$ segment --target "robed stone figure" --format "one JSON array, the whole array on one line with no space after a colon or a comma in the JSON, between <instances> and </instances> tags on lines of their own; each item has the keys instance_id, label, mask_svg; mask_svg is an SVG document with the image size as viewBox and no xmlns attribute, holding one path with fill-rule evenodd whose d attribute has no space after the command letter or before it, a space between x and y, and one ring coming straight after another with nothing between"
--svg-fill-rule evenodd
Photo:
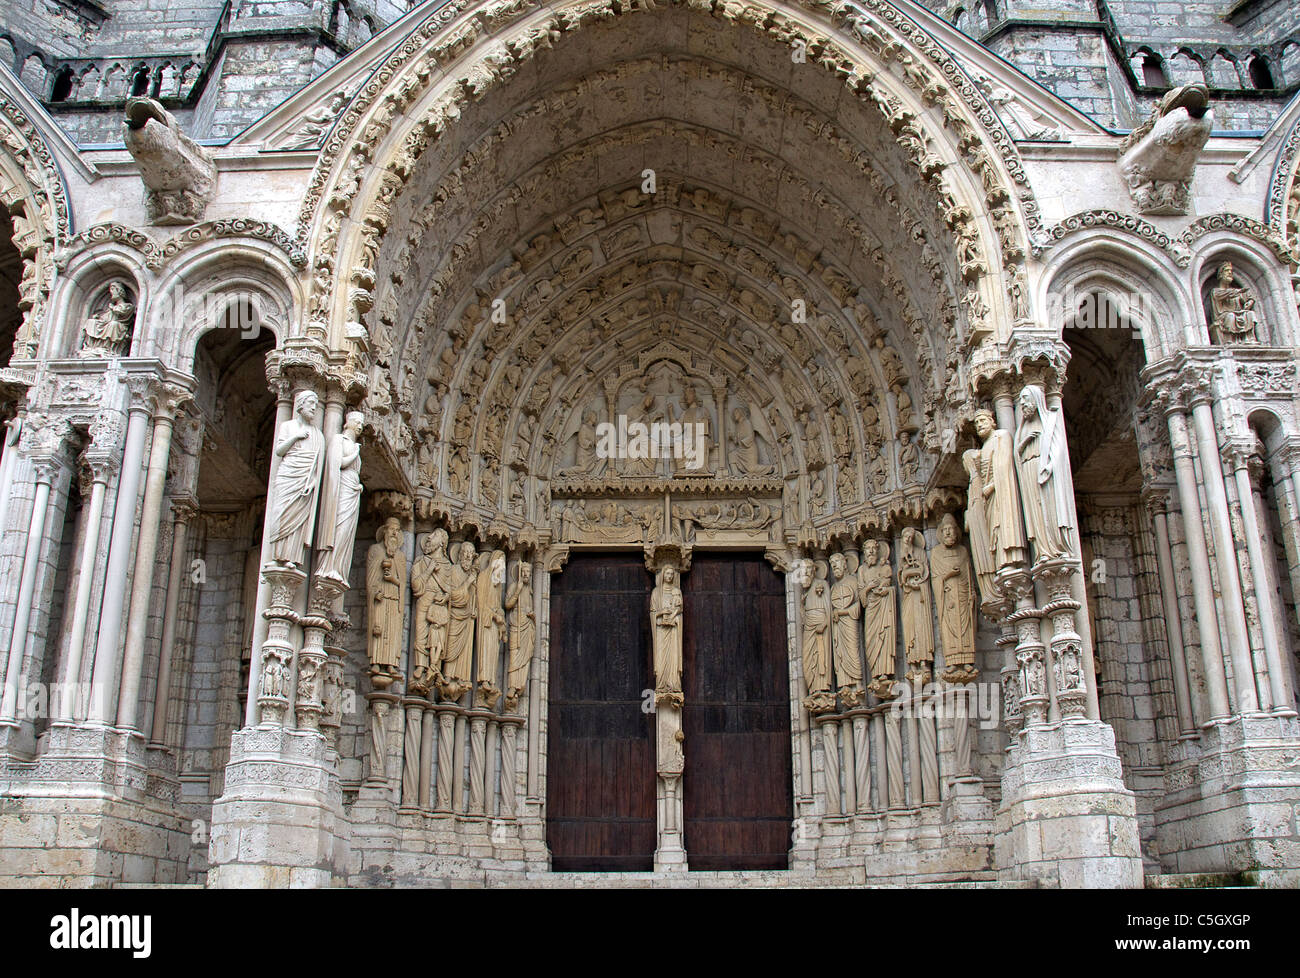
<instances>
[{"instance_id":1,"label":"robed stone figure","mask_svg":"<svg viewBox=\"0 0 1300 978\"><path fill-rule=\"evenodd\" d=\"M960 544L960 531L955 517L950 512L941 519L938 529L939 544L930 552L930 579L938 622L940 639L945 664L944 679L951 683L966 683L977 677L974 665L975 651L975 598L970 559L966 548Z\"/></svg>"},{"instance_id":2,"label":"robed stone figure","mask_svg":"<svg viewBox=\"0 0 1300 978\"><path fill-rule=\"evenodd\" d=\"M897 630L896 592L889 560L889 544L869 538L862 546L862 564L859 570L859 590L862 609L866 661L872 677L870 687L878 698L887 699L894 695L896 638Z\"/></svg>"},{"instance_id":3,"label":"robed stone figure","mask_svg":"<svg viewBox=\"0 0 1300 978\"><path fill-rule=\"evenodd\" d=\"M837 553L830 556L830 569L836 580L829 593L833 623L832 634L832 647L836 682L843 707L851 709L860 705L863 697L861 655L861 609L856 575L844 554Z\"/></svg>"},{"instance_id":4,"label":"robed stone figure","mask_svg":"<svg viewBox=\"0 0 1300 978\"><path fill-rule=\"evenodd\" d=\"M360 439L365 417L361 412L348 412L342 431L327 452L320 516L322 534L317 572L320 576L332 578L344 584L349 580L362 492Z\"/></svg>"},{"instance_id":5,"label":"robed stone figure","mask_svg":"<svg viewBox=\"0 0 1300 978\"><path fill-rule=\"evenodd\" d=\"M480 556L477 584L477 640L478 666L476 699L479 705L493 710L500 695L497 678L500 661L500 650L505 628L505 613L503 605L503 589L505 578L505 554L499 550Z\"/></svg>"},{"instance_id":6,"label":"robed stone figure","mask_svg":"<svg viewBox=\"0 0 1300 978\"><path fill-rule=\"evenodd\" d=\"M412 629L416 663L413 672L412 689L423 694L441 678L440 666L445 652L448 618L448 593L450 586L451 563L447 555L447 531L441 528L437 528L421 539L422 556L414 563L411 572L411 589L415 602Z\"/></svg>"},{"instance_id":7,"label":"robed stone figure","mask_svg":"<svg viewBox=\"0 0 1300 978\"><path fill-rule=\"evenodd\" d=\"M934 656L933 621L929 583L930 572L926 559L926 547L924 535L915 527L908 527L903 530L900 550L898 579L901 590L902 624L905 657L909 668L908 677L914 681L929 682Z\"/></svg>"},{"instance_id":8,"label":"robed stone figure","mask_svg":"<svg viewBox=\"0 0 1300 978\"><path fill-rule=\"evenodd\" d=\"M509 661L505 707L510 712L515 712L526 687L529 669L536 642L536 619L532 587L532 566L522 558L517 564L515 577L507 591L505 607L510 616L508 631L508 643Z\"/></svg>"},{"instance_id":9,"label":"robed stone figure","mask_svg":"<svg viewBox=\"0 0 1300 978\"><path fill-rule=\"evenodd\" d=\"M478 611L477 598L477 573L475 567L475 549L473 543L464 540L455 550L448 594L448 632L442 670L443 680L440 686L440 694L444 700L459 700L468 688L474 647L475 625Z\"/></svg>"},{"instance_id":10,"label":"robed stone figure","mask_svg":"<svg viewBox=\"0 0 1300 978\"><path fill-rule=\"evenodd\" d=\"M275 526L270 536L272 558L276 563L301 567L306 549L311 541L323 463L323 436L314 424L318 403L316 393L301 390L294 399L293 416L283 424L274 454L281 459L274 483Z\"/></svg>"},{"instance_id":11,"label":"robed stone figure","mask_svg":"<svg viewBox=\"0 0 1300 978\"><path fill-rule=\"evenodd\" d=\"M1015 451L1028 536L1033 543L1036 560L1050 559L1074 552L1072 541L1068 455L1061 412L1048 409L1042 387L1028 384L1019 396L1020 418L1015 435Z\"/></svg>"},{"instance_id":12,"label":"robed stone figure","mask_svg":"<svg viewBox=\"0 0 1300 978\"><path fill-rule=\"evenodd\" d=\"M367 555L367 576L368 624L367 649L372 675L397 678L403 643L403 614L407 582L405 555L401 552L402 534L399 520L390 516L378 531L376 544L371 545Z\"/></svg>"},{"instance_id":13,"label":"robed stone figure","mask_svg":"<svg viewBox=\"0 0 1300 978\"><path fill-rule=\"evenodd\" d=\"M971 493L978 492L983 504L986 534L995 572L1006 566L1022 564L1025 559L1025 541L1011 433L997 428L991 412L982 409L975 416L975 429L982 442L978 457L977 477L972 479Z\"/></svg>"},{"instance_id":14,"label":"robed stone figure","mask_svg":"<svg viewBox=\"0 0 1300 978\"><path fill-rule=\"evenodd\" d=\"M653 644L653 662L655 674L655 701L681 707L683 700L681 683L682 661L682 622L683 600L676 568L664 567L659 571L658 580L651 596L651 609Z\"/></svg>"},{"instance_id":15,"label":"robed stone figure","mask_svg":"<svg viewBox=\"0 0 1300 978\"><path fill-rule=\"evenodd\" d=\"M805 573L804 586L807 592L803 604L802 649L802 661L807 697L804 704L813 714L829 712L834 709L834 695L830 692L831 668L832 605L825 562L817 561L815 565L809 562L803 565L805 572L811 568L811 573Z\"/></svg>"}]
</instances>

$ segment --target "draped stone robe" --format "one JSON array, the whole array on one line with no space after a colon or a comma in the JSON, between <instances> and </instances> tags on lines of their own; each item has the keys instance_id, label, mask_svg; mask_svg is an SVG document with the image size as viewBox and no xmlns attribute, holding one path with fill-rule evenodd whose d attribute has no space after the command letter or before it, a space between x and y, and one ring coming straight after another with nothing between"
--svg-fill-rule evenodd
<instances>
[{"instance_id":1,"label":"draped stone robe","mask_svg":"<svg viewBox=\"0 0 1300 978\"><path fill-rule=\"evenodd\" d=\"M285 424L279 448L286 446L291 438L305 433L305 437L295 441L284 451L275 479L276 524L270 540L273 560L301 566L306 549L312 538L317 497L323 466L323 436L315 426L294 418Z\"/></svg>"}]
</instances>

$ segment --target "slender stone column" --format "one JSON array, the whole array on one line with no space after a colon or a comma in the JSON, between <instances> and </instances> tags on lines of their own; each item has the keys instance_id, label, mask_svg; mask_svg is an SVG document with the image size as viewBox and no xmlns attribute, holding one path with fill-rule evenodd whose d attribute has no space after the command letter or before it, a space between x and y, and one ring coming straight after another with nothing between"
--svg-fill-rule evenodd
<instances>
[{"instance_id":1,"label":"slender stone column","mask_svg":"<svg viewBox=\"0 0 1300 978\"><path fill-rule=\"evenodd\" d=\"M452 809L454 749L457 709L449 704L440 704L434 708L438 717L436 796L435 811L441 813L451 813Z\"/></svg>"},{"instance_id":2,"label":"slender stone column","mask_svg":"<svg viewBox=\"0 0 1300 978\"><path fill-rule=\"evenodd\" d=\"M1263 552L1265 537L1259 521L1255 501L1255 494L1249 471L1249 461L1253 453L1253 446L1230 445L1225 456L1234 476L1246 540L1247 551L1257 605L1267 673L1267 707L1274 711L1293 712L1290 695L1285 679L1285 668L1282 655L1285 640L1278 630L1280 620L1270 585L1272 578L1265 562L1275 560L1274 554Z\"/></svg>"},{"instance_id":3,"label":"slender stone column","mask_svg":"<svg viewBox=\"0 0 1300 978\"><path fill-rule=\"evenodd\" d=\"M1166 403L1167 421L1170 436L1178 492L1191 573L1203 667L1209 699L1210 721L1226 718L1231 715L1224 662L1220 646L1218 620L1193 459L1185 415L1181 408Z\"/></svg>"},{"instance_id":4,"label":"slender stone column","mask_svg":"<svg viewBox=\"0 0 1300 978\"><path fill-rule=\"evenodd\" d=\"M269 621L265 614L271 597L271 585L265 577L260 575L253 614L253 627L252 646L250 652L249 687L245 717L245 726L253 726L259 723L259 709L257 687L261 666L263 644L268 637ZM274 486L281 459L271 452L266 509L263 516L263 533L260 551L259 566L265 566L269 561L269 538L272 528L274 515L272 511L273 501L269 487ZM272 446L277 441L282 427L291 417L293 391L287 382L278 379L273 385L277 395L276 410L276 420L272 436Z\"/></svg>"},{"instance_id":5,"label":"slender stone column","mask_svg":"<svg viewBox=\"0 0 1300 978\"><path fill-rule=\"evenodd\" d=\"M918 808L923 804L922 753L920 728L923 721L921 714L921 698L919 681L913 681L911 695L907 702L907 711L906 726L908 734L907 739L907 748L909 779L909 807Z\"/></svg>"},{"instance_id":6,"label":"slender stone column","mask_svg":"<svg viewBox=\"0 0 1300 978\"><path fill-rule=\"evenodd\" d=\"M856 772L855 745L852 733L852 721L846 718L840 721L840 739L842 746L842 753L844 778L843 814L852 815L858 809Z\"/></svg>"},{"instance_id":7,"label":"slender stone column","mask_svg":"<svg viewBox=\"0 0 1300 978\"><path fill-rule=\"evenodd\" d=\"M432 808L431 795L431 787L437 724L437 715L431 704L426 702L423 711L421 728L418 788L418 804L422 811L428 811Z\"/></svg>"},{"instance_id":8,"label":"slender stone column","mask_svg":"<svg viewBox=\"0 0 1300 978\"><path fill-rule=\"evenodd\" d=\"M100 612L92 680L93 692L88 720L104 726L116 718L118 681L120 660L118 654L135 522L145 444L148 432L149 408L144 397L144 390L133 389L128 419L123 456L114 511L105 578L105 589Z\"/></svg>"},{"instance_id":9,"label":"slender stone column","mask_svg":"<svg viewBox=\"0 0 1300 978\"><path fill-rule=\"evenodd\" d=\"M887 707L883 722L885 741L886 780L888 799L888 808L892 810L906 809L907 805L903 763L902 725L899 717L895 711Z\"/></svg>"},{"instance_id":10,"label":"slender stone column","mask_svg":"<svg viewBox=\"0 0 1300 978\"><path fill-rule=\"evenodd\" d=\"M1194 388L1191 396L1192 414L1209 517L1214 539L1215 553L1237 700L1235 705L1237 713L1253 713L1259 710L1249 637L1245 619L1243 597L1213 413L1210 401L1211 393L1207 385Z\"/></svg>"},{"instance_id":11,"label":"slender stone column","mask_svg":"<svg viewBox=\"0 0 1300 978\"><path fill-rule=\"evenodd\" d=\"M1014 653L1019 672L1018 677L1020 712L1026 727L1044 725L1048 722L1049 692L1047 682L1047 657L1041 634L1041 611L1034 606L1034 588L1028 572L1020 568L1005 568L999 572L998 578L1004 592L1013 599L1015 608L1007 617L1014 624L1017 635Z\"/></svg>"},{"instance_id":12,"label":"slender stone column","mask_svg":"<svg viewBox=\"0 0 1300 978\"><path fill-rule=\"evenodd\" d=\"M400 698L394 694L383 692L374 692L366 695L370 714L369 758L367 774L364 783L369 788L377 788L386 790L388 786L387 769L387 718L391 707L400 702Z\"/></svg>"},{"instance_id":13,"label":"slender stone column","mask_svg":"<svg viewBox=\"0 0 1300 978\"><path fill-rule=\"evenodd\" d=\"M11 635L4 678L3 694L0 698L0 724L16 720L23 661L25 656L36 581L49 507L52 483L57 472L57 464L51 461L39 460L34 463L35 489L31 522L27 535L14 624Z\"/></svg>"},{"instance_id":14,"label":"slender stone column","mask_svg":"<svg viewBox=\"0 0 1300 978\"><path fill-rule=\"evenodd\" d=\"M517 770L518 731L523 722L523 718L507 715L500 718L501 736L501 797L500 814L502 818L511 819L516 817L518 808L517 801L516 768Z\"/></svg>"},{"instance_id":15,"label":"slender stone column","mask_svg":"<svg viewBox=\"0 0 1300 978\"><path fill-rule=\"evenodd\" d=\"M67 656L64 662L61 679L65 693L51 704L53 723L67 723L76 719L82 699L79 695L70 695L69 691L76 691L80 682L98 554L100 535L107 490L107 483L116 465L108 455L92 457L88 454L83 460L91 478L90 498L80 559Z\"/></svg>"},{"instance_id":16,"label":"slender stone column","mask_svg":"<svg viewBox=\"0 0 1300 978\"><path fill-rule=\"evenodd\" d=\"M817 722L821 731L823 747L823 766L827 815L838 816L843 812L840 773L841 768L838 744L838 724L835 720L819 718Z\"/></svg>"},{"instance_id":17,"label":"slender stone column","mask_svg":"<svg viewBox=\"0 0 1300 978\"><path fill-rule=\"evenodd\" d=\"M323 686L327 656L324 645L331 627L330 617L337 598L344 592L347 585L329 578L313 577L307 613L298 620L304 635L304 644L297 657L297 676L294 718L297 729L319 731L323 711Z\"/></svg>"},{"instance_id":18,"label":"slender stone column","mask_svg":"<svg viewBox=\"0 0 1300 978\"><path fill-rule=\"evenodd\" d=\"M1195 706L1191 694L1181 620L1177 605L1178 593L1175 580L1167 517L1168 499L1163 491L1149 491L1146 495L1155 535L1157 568L1161 594L1161 603L1171 664L1180 739L1192 738L1196 733Z\"/></svg>"},{"instance_id":19,"label":"slender stone column","mask_svg":"<svg viewBox=\"0 0 1300 978\"><path fill-rule=\"evenodd\" d=\"M869 720L865 713L856 712L852 717L852 737L853 735L857 808L857 813L869 813L872 809L871 800L870 745Z\"/></svg>"},{"instance_id":20,"label":"slender stone column","mask_svg":"<svg viewBox=\"0 0 1300 978\"><path fill-rule=\"evenodd\" d=\"M265 612L268 631L254 687L258 702L260 725L277 727L285 724L292 698L294 647L291 637L291 628L301 619L294 607L296 596L306 576L304 572L294 567L279 567L262 572L270 588L269 606Z\"/></svg>"},{"instance_id":21,"label":"slender stone column","mask_svg":"<svg viewBox=\"0 0 1300 978\"><path fill-rule=\"evenodd\" d=\"M13 471L18 457L18 447L26 416L26 409L20 406L16 413L15 417L4 422L5 432L2 443L3 453L0 457L0 534L4 533L7 527L7 520L10 500L12 496Z\"/></svg>"},{"instance_id":22,"label":"slender stone column","mask_svg":"<svg viewBox=\"0 0 1300 978\"><path fill-rule=\"evenodd\" d=\"M401 795L401 809L415 811L420 807L421 757L421 746L424 738L423 727L423 718L427 702L422 698L408 697L402 701L405 711L402 788Z\"/></svg>"},{"instance_id":23,"label":"slender stone column","mask_svg":"<svg viewBox=\"0 0 1300 978\"><path fill-rule=\"evenodd\" d=\"M350 619L340 612L335 611L330 615L331 629L325 649L326 655L322 700L323 710L320 721L320 728L331 750L337 750L338 735L341 727L345 707L349 705L350 696L345 692L345 659L348 651L343 646L344 636L351 626Z\"/></svg>"},{"instance_id":24,"label":"slender stone column","mask_svg":"<svg viewBox=\"0 0 1300 978\"><path fill-rule=\"evenodd\" d=\"M157 553L158 534L175 416L185 394L177 388L161 385L153 393L155 403L153 432L136 548L131 600L128 614L120 691L116 719L118 728L135 730L139 724L139 693L145 657L145 646Z\"/></svg>"},{"instance_id":25,"label":"slender stone column","mask_svg":"<svg viewBox=\"0 0 1300 978\"><path fill-rule=\"evenodd\" d=\"M468 814L473 815L485 815L485 788L487 764L486 749L486 735L488 716L484 711L475 710L471 713L470 724L470 762Z\"/></svg>"},{"instance_id":26,"label":"slender stone column","mask_svg":"<svg viewBox=\"0 0 1300 978\"><path fill-rule=\"evenodd\" d=\"M185 569L185 558L188 524L198 512L193 500L174 499L172 503L173 517L173 536L158 671L154 697L154 708L149 746L164 747L169 706L171 671L175 641L180 593Z\"/></svg>"}]
</instances>

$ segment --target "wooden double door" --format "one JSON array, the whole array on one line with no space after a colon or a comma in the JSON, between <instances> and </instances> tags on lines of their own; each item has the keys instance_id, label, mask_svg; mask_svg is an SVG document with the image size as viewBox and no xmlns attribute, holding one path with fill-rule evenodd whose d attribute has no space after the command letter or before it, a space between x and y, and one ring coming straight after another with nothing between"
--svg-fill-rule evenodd
<instances>
[{"instance_id":1,"label":"wooden double door","mask_svg":"<svg viewBox=\"0 0 1300 978\"><path fill-rule=\"evenodd\" d=\"M547 796L547 833L554 871L650 871L657 841L653 674L649 607L653 581L639 554L574 555L551 588ZM789 690L783 581L760 555L697 553L683 578L684 838L691 870L785 869L792 821L792 785Z\"/></svg>"}]
</instances>

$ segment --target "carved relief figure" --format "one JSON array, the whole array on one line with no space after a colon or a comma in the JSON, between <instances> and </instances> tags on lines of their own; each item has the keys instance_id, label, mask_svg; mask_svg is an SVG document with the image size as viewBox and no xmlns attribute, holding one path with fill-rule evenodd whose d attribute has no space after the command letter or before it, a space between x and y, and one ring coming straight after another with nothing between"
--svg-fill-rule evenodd
<instances>
[{"instance_id":1,"label":"carved relief figure","mask_svg":"<svg viewBox=\"0 0 1300 978\"><path fill-rule=\"evenodd\" d=\"M830 569L836 580L830 591L830 601L833 624L832 641L835 675L839 695L844 707L851 709L860 705L863 699L861 653L861 607L856 576L844 554L837 553L830 556Z\"/></svg>"},{"instance_id":2,"label":"carved relief figure","mask_svg":"<svg viewBox=\"0 0 1300 978\"><path fill-rule=\"evenodd\" d=\"M836 704L834 694L830 692L831 668L832 605L826 563L806 561L803 565L803 582L807 593L803 604L802 661L807 696L804 701L805 707L813 714L831 712Z\"/></svg>"},{"instance_id":3,"label":"carved relief figure","mask_svg":"<svg viewBox=\"0 0 1300 978\"><path fill-rule=\"evenodd\" d=\"M862 604L866 662L872 678L869 688L881 699L889 699L894 695L897 616L894 584L888 545L873 539L867 539L862 545L862 564L859 570L859 591Z\"/></svg>"},{"instance_id":4,"label":"carved relief figure","mask_svg":"<svg viewBox=\"0 0 1300 978\"><path fill-rule=\"evenodd\" d=\"M680 474L708 475L712 474L712 427L710 414L699 401L696 389L688 384L683 393L683 407L676 420L682 425L683 440L689 439L688 444L694 445L699 456L692 458L683 453L674 459L675 470ZM687 428L688 425L700 427Z\"/></svg>"},{"instance_id":5,"label":"carved relief figure","mask_svg":"<svg viewBox=\"0 0 1300 978\"><path fill-rule=\"evenodd\" d=\"M747 407L741 406L734 409L732 413L732 425L728 437L729 460L735 474L742 476L762 476L772 474L773 466L761 464L758 449L758 439Z\"/></svg>"},{"instance_id":6,"label":"carved relief figure","mask_svg":"<svg viewBox=\"0 0 1300 978\"><path fill-rule=\"evenodd\" d=\"M505 611L502 604L502 589L505 578L505 555L500 549L479 557L479 569L477 581L477 633L478 679L475 705L493 709L500 695L497 679L500 656L500 648L505 625Z\"/></svg>"},{"instance_id":7,"label":"carved relief figure","mask_svg":"<svg viewBox=\"0 0 1300 978\"><path fill-rule=\"evenodd\" d=\"M682 615L683 601L676 568L665 567L660 570L651 600L651 612L653 628L653 660L655 675L655 702L680 707L683 702L681 683L682 655Z\"/></svg>"},{"instance_id":8,"label":"carved relief figure","mask_svg":"<svg viewBox=\"0 0 1300 978\"><path fill-rule=\"evenodd\" d=\"M972 681L978 676L974 666L975 644L974 586L968 550L960 544L960 531L955 517L950 512L941 519L938 529L939 544L930 552L931 583L945 665L944 680L950 683L963 683Z\"/></svg>"},{"instance_id":9,"label":"carved relief figure","mask_svg":"<svg viewBox=\"0 0 1300 978\"><path fill-rule=\"evenodd\" d=\"M474 644L474 626L478 611L476 590L477 576L474 568L475 550L473 543L465 541L455 548L448 595L448 627L446 647L442 667L442 681L439 685L439 692L443 700L458 701L468 688Z\"/></svg>"},{"instance_id":10,"label":"carved relief figure","mask_svg":"<svg viewBox=\"0 0 1300 978\"><path fill-rule=\"evenodd\" d=\"M917 477L920 463L918 447L911 440L911 434L905 430L899 432L898 439L899 443L898 456L898 461L901 477L904 483L914 481Z\"/></svg>"},{"instance_id":11,"label":"carved relief figure","mask_svg":"<svg viewBox=\"0 0 1300 978\"><path fill-rule=\"evenodd\" d=\"M427 692L432 685L441 681L440 665L445 653L448 618L448 593L450 585L451 563L447 555L447 532L439 527L421 539L422 556L415 562L411 572L411 587L415 602L413 627L413 647L416 661L412 678L412 690L422 694Z\"/></svg>"},{"instance_id":12,"label":"carved relief figure","mask_svg":"<svg viewBox=\"0 0 1300 978\"><path fill-rule=\"evenodd\" d=\"M1237 343L1257 343L1260 339L1257 331L1260 325L1256 307L1256 300L1249 290L1235 283L1232 262L1224 262L1218 269L1216 285L1210 294L1214 339L1222 345Z\"/></svg>"},{"instance_id":13,"label":"carved relief figure","mask_svg":"<svg viewBox=\"0 0 1300 978\"><path fill-rule=\"evenodd\" d=\"M332 578L346 584L349 578L362 492L360 439L365 416L360 412L348 412L343 429L328 450L320 516L322 528L321 554L317 572L320 576Z\"/></svg>"},{"instance_id":14,"label":"carved relief figure","mask_svg":"<svg viewBox=\"0 0 1300 978\"><path fill-rule=\"evenodd\" d=\"M367 651L373 676L397 677L403 642L403 612L406 584L406 559L401 551L402 533L399 520L390 516L378 531L376 544L371 545L367 557L367 590L368 608Z\"/></svg>"},{"instance_id":15,"label":"carved relief figure","mask_svg":"<svg viewBox=\"0 0 1300 978\"><path fill-rule=\"evenodd\" d=\"M905 656L909 667L908 678L922 683L929 682L934 655L934 645L930 590L928 585L930 572L926 559L926 546L924 535L917 528L910 527L903 529L898 578L902 593L902 626Z\"/></svg>"},{"instance_id":16,"label":"carved relief figure","mask_svg":"<svg viewBox=\"0 0 1300 978\"><path fill-rule=\"evenodd\" d=\"M81 355L110 357L126 355L137 306L130 298L126 285L120 281L109 284L109 300L107 306L84 324L82 332Z\"/></svg>"},{"instance_id":17,"label":"carved relief figure","mask_svg":"<svg viewBox=\"0 0 1300 978\"><path fill-rule=\"evenodd\" d=\"M299 391L294 400L293 417L284 424L274 451L281 460L274 483L275 530L269 535L273 560L282 565L301 566L305 549L311 541L323 460L323 436L314 424L318 403L317 395L310 391Z\"/></svg>"},{"instance_id":18,"label":"carved relief figure","mask_svg":"<svg viewBox=\"0 0 1300 978\"><path fill-rule=\"evenodd\" d=\"M605 466L605 460L598 456L597 416L594 410L589 409L583 412L581 424L576 434L576 447L574 466L566 471L566 475L599 475Z\"/></svg>"},{"instance_id":19,"label":"carved relief figure","mask_svg":"<svg viewBox=\"0 0 1300 978\"><path fill-rule=\"evenodd\" d=\"M526 688L529 670L536 642L536 620L531 579L533 566L521 558L517 565L516 575L507 592L504 609L510 614L508 634L509 659L505 707L508 712L517 712L521 698Z\"/></svg>"},{"instance_id":20,"label":"carved relief figure","mask_svg":"<svg viewBox=\"0 0 1300 978\"><path fill-rule=\"evenodd\" d=\"M983 443L978 456L978 488L972 478L972 488L976 488L983 502L983 511L986 523L988 545L995 571L1005 566L1022 563L1025 558L1025 543L1011 433L997 428L991 412L982 409L975 416L974 422L977 434Z\"/></svg>"},{"instance_id":21,"label":"carved relief figure","mask_svg":"<svg viewBox=\"0 0 1300 978\"><path fill-rule=\"evenodd\" d=\"M1042 388L1028 384L1019 396L1020 419L1015 436L1015 449L1028 535L1034 546L1035 557L1040 560L1075 552L1072 541L1070 513L1068 455L1060 412L1048 409Z\"/></svg>"}]
</instances>

